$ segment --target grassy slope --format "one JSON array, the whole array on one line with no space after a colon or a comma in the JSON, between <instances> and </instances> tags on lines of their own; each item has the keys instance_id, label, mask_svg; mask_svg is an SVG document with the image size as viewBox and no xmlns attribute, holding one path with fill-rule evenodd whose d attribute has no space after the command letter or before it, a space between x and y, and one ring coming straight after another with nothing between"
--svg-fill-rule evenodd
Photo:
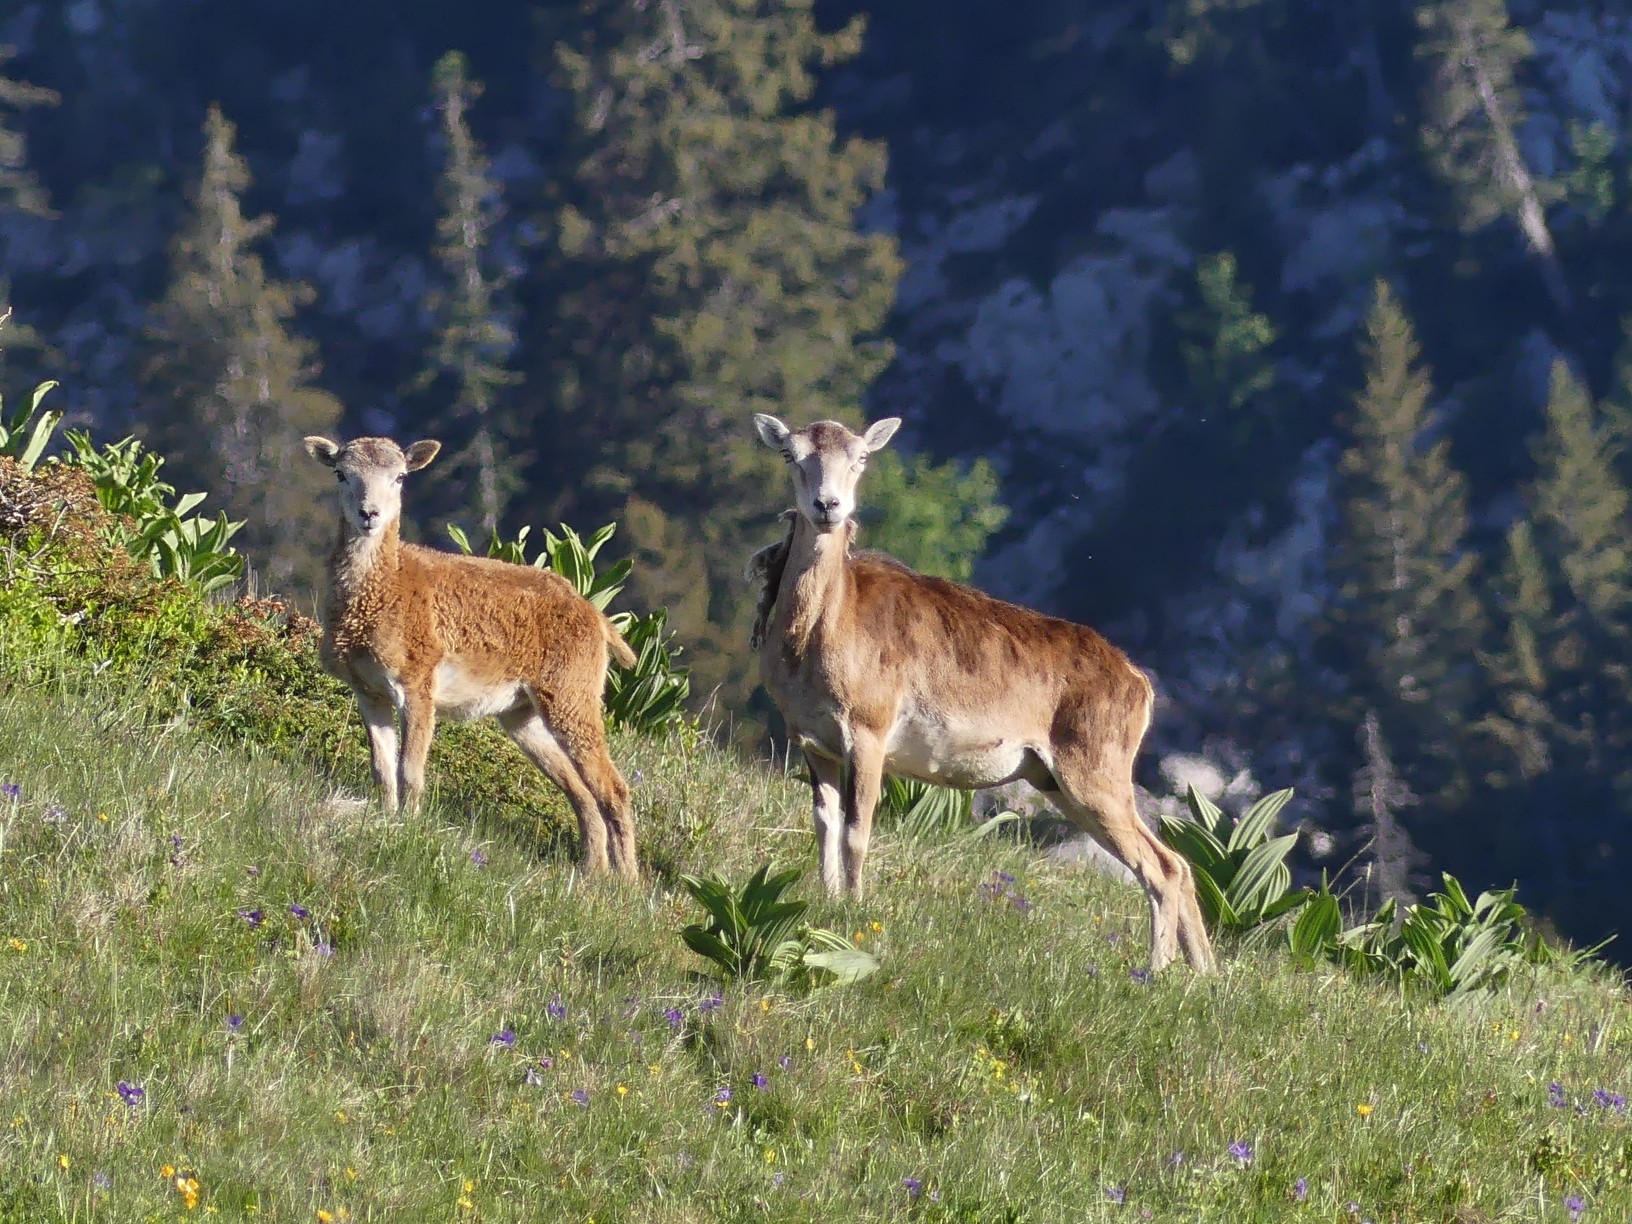
<instances>
[{"instance_id":1,"label":"grassy slope","mask_svg":"<svg viewBox=\"0 0 1632 1224\"><path fill-rule=\"evenodd\" d=\"M690 905L662 887L585 886L561 859L541 859L513 824L489 824L448 803L407 821L328 803L318 775L202 743L187 729L134 726L118 692L58 684L0 686L0 779L22 789L0 814L0 1220L147 1220L189 1214L163 1166L198 1179L198 1212L309 1222L320 1210L361 1220L1015 1220L1306 1220L1361 1219L1565 1219L1564 1195L1581 1193L1594 1220L1628 1216L1629 1123L1592 1090L1632 1091L1632 1029L1620 992L1586 979L1530 984L1456 1007L1411 1001L1331 972L1294 972L1272 951L1239 953L1210 981L1180 971L1141 985L1144 905L1128 887L1073 870L1039 865L1011 846L880 842L871 900L821 916L881 952L885 972L859 987L798 999L737 987L710 1010L712 988L674 934ZM616 745L647 823L712 822L706 866L742 875L757 855L807 856L803 789L704 750L625 739ZM1030 912L983 888L998 867L1016 875ZM1547 1104L1554 1079L1585 1112ZM121 1079L145 1089L134 1107L115 1092ZM489 1043L508 1027L514 1048Z\"/></svg>"}]
</instances>

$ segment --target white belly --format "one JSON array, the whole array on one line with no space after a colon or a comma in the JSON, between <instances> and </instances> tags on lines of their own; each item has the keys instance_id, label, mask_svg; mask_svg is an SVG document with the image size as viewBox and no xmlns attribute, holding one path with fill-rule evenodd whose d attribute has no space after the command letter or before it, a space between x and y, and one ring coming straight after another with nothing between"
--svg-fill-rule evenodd
<instances>
[{"instance_id":1,"label":"white belly","mask_svg":"<svg viewBox=\"0 0 1632 1224\"><path fill-rule=\"evenodd\" d=\"M511 680L495 680L478 677L465 670L458 661L449 659L439 664L434 674L434 704L438 713L456 721L477 719L500 714L527 705L530 699L522 682Z\"/></svg>"},{"instance_id":2,"label":"white belly","mask_svg":"<svg viewBox=\"0 0 1632 1224\"><path fill-rule=\"evenodd\" d=\"M886 744L886 772L959 788L979 788L1000 785L1024 775L1030 754L1044 755L1024 739L1003 736L990 727L932 723L911 716L899 718Z\"/></svg>"}]
</instances>

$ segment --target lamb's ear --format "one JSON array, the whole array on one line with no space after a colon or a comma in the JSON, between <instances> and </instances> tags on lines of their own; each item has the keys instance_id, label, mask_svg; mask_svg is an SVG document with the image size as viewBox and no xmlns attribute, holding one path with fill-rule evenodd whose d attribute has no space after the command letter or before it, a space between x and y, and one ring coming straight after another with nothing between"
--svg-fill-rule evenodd
<instances>
[{"instance_id":1,"label":"lamb's ear","mask_svg":"<svg viewBox=\"0 0 1632 1224\"><path fill-rule=\"evenodd\" d=\"M328 467L335 467L340 449L336 442L319 435L305 436L303 442L304 448L311 457Z\"/></svg>"},{"instance_id":2,"label":"lamb's ear","mask_svg":"<svg viewBox=\"0 0 1632 1224\"><path fill-rule=\"evenodd\" d=\"M753 424L762 442L773 449L786 452L791 432L783 422L774 416L757 412L753 417Z\"/></svg>"},{"instance_id":3,"label":"lamb's ear","mask_svg":"<svg viewBox=\"0 0 1632 1224\"><path fill-rule=\"evenodd\" d=\"M900 417L890 417L879 420L869 427L864 436L864 442L869 452L877 451L886 446L901 424Z\"/></svg>"},{"instance_id":4,"label":"lamb's ear","mask_svg":"<svg viewBox=\"0 0 1632 1224\"><path fill-rule=\"evenodd\" d=\"M405 453L407 471L417 471L429 465L439 452L443 445L437 440L422 440L412 444Z\"/></svg>"}]
</instances>

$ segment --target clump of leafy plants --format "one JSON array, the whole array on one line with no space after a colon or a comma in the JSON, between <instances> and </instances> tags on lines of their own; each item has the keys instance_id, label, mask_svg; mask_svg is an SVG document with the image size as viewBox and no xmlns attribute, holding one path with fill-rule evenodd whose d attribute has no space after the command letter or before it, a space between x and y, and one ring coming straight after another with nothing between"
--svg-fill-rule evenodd
<instances>
[{"instance_id":1,"label":"clump of leafy plants","mask_svg":"<svg viewBox=\"0 0 1632 1224\"><path fill-rule=\"evenodd\" d=\"M1160 836L1190 861L1204 918L1211 932L1241 936L1304 905L1312 894L1306 890L1294 891L1286 859L1296 843L1297 833L1272 836L1275 819L1294 794L1289 788L1263 797L1236 821L1191 786L1186 797L1193 819L1162 817Z\"/></svg>"},{"instance_id":2,"label":"clump of leafy plants","mask_svg":"<svg viewBox=\"0 0 1632 1224\"><path fill-rule=\"evenodd\" d=\"M174 577L207 594L233 584L243 572L244 560L228 542L243 524L230 521L224 513L211 519L191 513L206 499L203 492L182 494L158 476L165 459L147 450L133 436L98 447L84 431L67 431L68 453L44 461L80 471L89 477L101 505L114 517L107 522L111 533L135 558L147 561L156 577ZM8 418L0 411L0 455L14 460L25 474L33 471L41 462L62 420L61 412L41 410L45 398L56 382L40 383L26 403Z\"/></svg>"},{"instance_id":3,"label":"clump of leafy plants","mask_svg":"<svg viewBox=\"0 0 1632 1224\"><path fill-rule=\"evenodd\" d=\"M956 833L968 826L972 820L973 797L971 792L922 782L915 780L890 776L885 778L878 809L880 824L912 837L925 839L942 838Z\"/></svg>"},{"instance_id":4,"label":"clump of leafy plants","mask_svg":"<svg viewBox=\"0 0 1632 1224\"><path fill-rule=\"evenodd\" d=\"M1330 941L1330 951L1341 964L1358 971L1387 976L1446 996L1500 985L1521 965L1551 963L1561 958L1529 927L1527 910L1514 899L1517 888L1484 891L1471 902L1461 884L1447 872L1442 874L1442 888L1425 902L1400 909L1392 898L1384 903L1370 920L1343 931Z\"/></svg>"},{"instance_id":5,"label":"clump of leafy plants","mask_svg":"<svg viewBox=\"0 0 1632 1224\"><path fill-rule=\"evenodd\" d=\"M610 614L613 622L638 657L633 669L614 664L609 670L605 700L606 717L614 725L644 732L657 732L686 722L684 704L689 694L689 672L674 662L681 650L666 627L666 608L641 616L628 612ZM560 535L544 530L543 545L536 556L528 559L530 527L522 526L514 539L505 540L494 531L488 541L486 555L509 562L551 570L567 579L577 592L602 611L622 590L633 565L628 558L597 570L597 555L616 530L616 524L607 524L585 538L563 524ZM467 555L474 551L467 534L451 523L447 528L450 539Z\"/></svg>"},{"instance_id":6,"label":"clump of leafy plants","mask_svg":"<svg viewBox=\"0 0 1632 1224\"><path fill-rule=\"evenodd\" d=\"M705 920L685 926L679 934L689 948L715 965L726 982L739 979L769 982L796 989L856 982L877 971L879 960L834 932L804 923L808 901L783 899L785 894L802 876L797 867L778 871L766 862L739 891L717 876L681 876L680 884L705 909Z\"/></svg>"}]
</instances>

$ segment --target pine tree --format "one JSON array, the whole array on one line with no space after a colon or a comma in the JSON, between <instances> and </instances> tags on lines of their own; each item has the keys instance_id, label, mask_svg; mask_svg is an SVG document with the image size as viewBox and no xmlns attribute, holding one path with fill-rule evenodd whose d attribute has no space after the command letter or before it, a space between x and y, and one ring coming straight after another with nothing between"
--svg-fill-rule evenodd
<instances>
[{"instance_id":1,"label":"pine tree","mask_svg":"<svg viewBox=\"0 0 1632 1224\"><path fill-rule=\"evenodd\" d=\"M1516 75L1533 50L1527 34L1510 24L1505 0L1438 0L1417 10L1423 38L1418 51L1433 63L1423 138L1439 173L1458 192L1464 228L1475 231L1504 216L1515 221L1540 268L1547 291L1561 308L1569 308L1569 297L1544 211L1548 186L1537 181L1524 160L1516 135L1527 118Z\"/></svg>"},{"instance_id":2,"label":"pine tree","mask_svg":"<svg viewBox=\"0 0 1632 1224\"><path fill-rule=\"evenodd\" d=\"M1332 624L1347 653L1351 687L1361 707L1375 709L1387 739L1409 753L1398 763L1411 789L1441 812L1461 796L1466 782L1459 744L1474 705L1475 655L1482 633L1482 612L1469 585L1476 559L1465 545L1467 521L1465 481L1450 461L1448 441L1432 439L1431 382L1405 313L1386 284L1379 281L1367 324L1366 381L1348 425L1350 443L1339 463L1343 518L1333 564L1339 591Z\"/></svg>"},{"instance_id":3,"label":"pine tree","mask_svg":"<svg viewBox=\"0 0 1632 1224\"><path fill-rule=\"evenodd\" d=\"M798 423L828 416L859 425L862 393L890 357L888 344L874 340L892 300L899 263L892 237L857 232L855 210L883 182L884 152L878 143L838 137L832 114L811 107L816 67L855 56L861 41L860 20L831 35L816 30L810 0L657 0L641 5L589 0L573 44L557 47L557 80L574 98L574 164L552 223L560 252L548 288L558 306L547 338L557 410L548 424L550 445L536 484L568 491L560 511L586 521L610 514L625 522L638 552L631 597L645 605L670 604L675 624L694 645L699 693L730 677L732 701L746 695L751 664L744 647L753 594L739 579L741 565L787 496L784 473L751 433L750 413L770 410Z\"/></svg>"},{"instance_id":4,"label":"pine tree","mask_svg":"<svg viewBox=\"0 0 1632 1224\"><path fill-rule=\"evenodd\" d=\"M464 56L452 51L439 60L432 79L439 118L442 162L438 186L440 208L435 255L442 281L429 299L437 336L429 364L418 385L433 388L443 401L429 414L429 426L450 450L434 470L448 511L474 505L482 532L495 531L519 485L519 426L507 409L504 392L520 380L506 365L517 344L508 292L514 273L493 255L493 229L502 216L499 187L470 129L468 115L482 88L469 79Z\"/></svg>"},{"instance_id":5,"label":"pine tree","mask_svg":"<svg viewBox=\"0 0 1632 1224\"><path fill-rule=\"evenodd\" d=\"M1626 711L1632 690L1632 553L1627 544L1629 494L1616 468L1616 447L1589 393L1561 361L1554 364L1545 432L1533 450L1538 474L1530 498L1531 527L1550 582L1554 613L1541 627L1542 660L1548 696L1558 766L1598 774L1624 769L1632 722Z\"/></svg>"},{"instance_id":6,"label":"pine tree","mask_svg":"<svg viewBox=\"0 0 1632 1224\"><path fill-rule=\"evenodd\" d=\"M154 310L145 338L150 352L143 378L151 442L174 465L166 474L177 486L206 489L229 514L247 524L235 541L274 589L315 589L332 527L324 470L300 456L302 435L333 430L341 414L337 400L310 384L316 372L312 345L287 328L306 292L303 287L270 280L254 247L273 229L272 217L245 218L240 201L250 182L247 166L233 150L234 129L214 106L206 118L204 164L190 196L192 212L173 244L170 288Z\"/></svg>"},{"instance_id":7,"label":"pine tree","mask_svg":"<svg viewBox=\"0 0 1632 1224\"><path fill-rule=\"evenodd\" d=\"M1625 543L1630 494L1619 472L1614 432L1586 389L1561 360L1553 368L1544 435L1532 447L1538 473L1527 497L1528 517L1514 524L1497 595L1497 617L1503 637L1487 662L1497 705L1479 724L1489 750L1497 841L1518 869L1558 900L1586 885L1589 861L1619 884L1620 876L1593 847L1617 844L1623 837L1613 813L1632 811L1632 715L1632 555Z\"/></svg>"}]
</instances>

